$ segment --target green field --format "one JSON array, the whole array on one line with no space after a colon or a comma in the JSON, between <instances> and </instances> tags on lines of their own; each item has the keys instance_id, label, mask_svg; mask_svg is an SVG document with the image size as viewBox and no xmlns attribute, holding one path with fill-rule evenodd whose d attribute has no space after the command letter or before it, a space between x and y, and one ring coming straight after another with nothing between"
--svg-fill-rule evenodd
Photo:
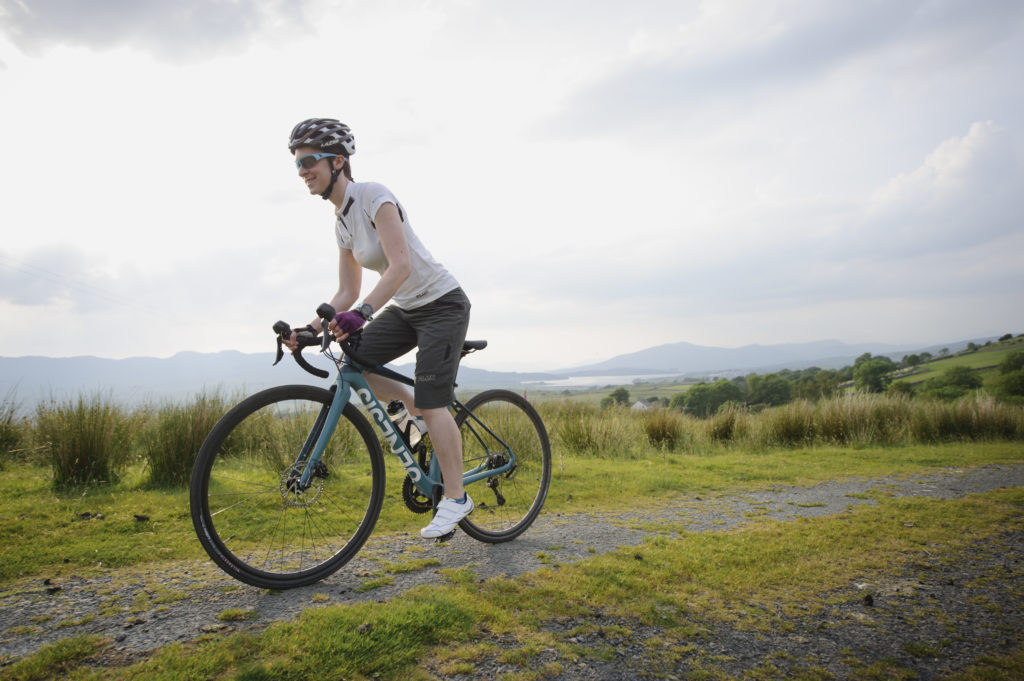
<instances>
[{"instance_id":1,"label":"green field","mask_svg":"<svg viewBox=\"0 0 1024 681\"><path fill-rule=\"evenodd\" d=\"M471 566L441 575L435 583L386 602L316 608L291 623L159 649L146 659L125 666L116 662L111 640L73 635L22 660L0 658L0 679L16 681L63 679L417 679L438 678L423 666L452 675L498 653L512 671L500 678L519 681L557 676L559 668L536 666L537 651L550 649L569 662L601 654L552 637L551 629L567 621L602 616L659 626L666 650L687 649L699 626L778 627L771 610L812 614L827 606L831 589L923 559L958 560L976 542L1022 524L1024 499L1015 487L977 499L916 501L880 500L879 508L781 527L760 523L736 533L670 533L642 547L601 555L518 578L476 579ZM1024 464L1024 411L981 394L953 403L884 395L847 395L815 403L802 401L757 412L730 410L702 420L671 410L635 411L562 398L537 401L552 440L554 482L543 514L550 517L657 507L683 495L705 498L851 478L911 475L994 464ZM18 445L0 453L0 552L0 596L37 588L48 579L113 577L131 572L171 573L184 561L207 560L192 530L185 484L154 483L153 462L175 460L169 480L179 479L222 400L201 396L191 405L129 413L95 401L38 411L36 420L10 420L5 442ZM415 532L423 521L405 508L401 498L402 469L389 458L387 495L375 535ZM113 477L103 482L59 484L55 473L69 465L73 474L88 456L102 457ZM1024 663L1019 647L1010 649L1010 673L967 678L1013 679ZM3 638L32 635L31 621L0 633ZM891 678L904 670L884 668L856 678ZM725 678L709 657L703 678ZM983 366L1000 361L996 351L978 351ZM225 621L244 621L246 612L224 610ZM824 678L811 669L803 678Z\"/></svg>"},{"instance_id":2,"label":"green field","mask_svg":"<svg viewBox=\"0 0 1024 681\"><path fill-rule=\"evenodd\" d=\"M293 622L183 645L171 644L128 666L103 662L113 642L96 637L72 636L21 660L0 660L0 678L21 681L59 679L310 679L426 679L473 670L478 662L498 655L511 671L503 679L523 681L557 675L567 662L601 659L603 648L588 649L551 634L551 627L582 621L569 634L588 636L587 619L596 617L660 628L656 652L691 649L705 627L724 626L764 632L780 627L780 620L814 616L837 605L831 593L855 580L874 581L905 564L937 559L956 561L976 542L1022 524L1021 489L1010 489L980 497L949 501L878 498L879 506L807 522L779 524L755 520L749 528L727 533L669 533L645 544L516 578L475 579L472 566L388 602L314 607ZM810 448L753 452L733 449L671 454L651 449L639 459L621 460L558 455L556 489L545 511L552 516L574 512L630 510L640 501L653 508L679 494L713 495L863 476L902 475L996 463L1024 463L1024 443L1008 442L886 448ZM0 473L0 493L11 502L0 517L0 537L8 569L0 593L68 575L118 575L118 567L157 565L203 557L188 522L185 491L146 492L125 484L61 493L52 492L44 469L17 463ZM411 516L395 503L386 508L382 532L407 531ZM1014 657L998 663L1010 671L968 678L1011 680L1024 662L1018 649ZM907 678L892 660L863 678ZM717 660L712 656L696 661L712 678L733 678L713 672ZM539 650L555 650L562 663L537 663ZM103 523L79 519L82 509L105 515ZM224 610L224 621L245 620L246 612ZM132 518L141 511L152 514L143 524ZM851 650L846 662L857 669L857 654ZM609 496L608 479L616 480L616 494ZM811 669L802 678L824 678Z\"/></svg>"},{"instance_id":3,"label":"green field","mask_svg":"<svg viewBox=\"0 0 1024 681\"><path fill-rule=\"evenodd\" d=\"M937 358L920 366L911 374L896 380L910 383L915 385L939 376L950 368L958 366L965 366L979 373L986 385L999 374L997 366L1011 354L1024 350L1024 338L1019 337L1011 340L980 347L977 351L965 351L949 357Z\"/></svg>"}]
</instances>

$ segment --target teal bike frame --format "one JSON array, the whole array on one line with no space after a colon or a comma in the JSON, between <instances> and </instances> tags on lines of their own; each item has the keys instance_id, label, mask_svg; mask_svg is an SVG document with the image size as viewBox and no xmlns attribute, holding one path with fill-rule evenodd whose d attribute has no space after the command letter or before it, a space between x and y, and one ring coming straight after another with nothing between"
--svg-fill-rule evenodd
<instances>
[{"instance_id":1,"label":"teal bike frame","mask_svg":"<svg viewBox=\"0 0 1024 681\"><path fill-rule=\"evenodd\" d=\"M382 366L366 367L357 364L347 356L338 372L336 383L332 388L333 398L329 408L322 410L301 451L296 467L306 462L298 485L304 490L311 485L311 480L346 405L354 394L384 435L385 439L417 489L428 498L433 498L434 491L442 486L440 466L435 464L436 454L431 450L427 471L423 470L401 435L387 416L385 407L372 391L364 375L365 370L413 387L415 381ZM503 447L504 463L496 467L489 467L490 457L472 469L463 473L463 483L466 485L513 470L516 465L515 452L485 424L468 410L460 401L456 400L451 405L457 413L464 412L471 421L468 426L479 442L487 448L476 427L481 428Z\"/></svg>"}]
</instances>

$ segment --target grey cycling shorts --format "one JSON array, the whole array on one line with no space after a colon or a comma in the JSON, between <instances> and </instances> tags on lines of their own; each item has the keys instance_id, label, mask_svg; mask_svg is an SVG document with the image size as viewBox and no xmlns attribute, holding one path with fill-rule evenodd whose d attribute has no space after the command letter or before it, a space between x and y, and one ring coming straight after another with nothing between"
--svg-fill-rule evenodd
<instances>
[{"instance_id":1,"label":"grey cycling shorts","mask_svg":"<svg viewBox=\"0 0 1024 681\"><path fill-rule=\"evenodd\" d=\"M417 347L414 392L415 407L421 409L444 408L454 400L454 387L463 344L468 330L471 303L461 288L456 288L430 303L411 310L405 310L394 305L386 307L369 323L364 327L357 351L362 358L384 365Z\"/></svg>"}]
</instances>

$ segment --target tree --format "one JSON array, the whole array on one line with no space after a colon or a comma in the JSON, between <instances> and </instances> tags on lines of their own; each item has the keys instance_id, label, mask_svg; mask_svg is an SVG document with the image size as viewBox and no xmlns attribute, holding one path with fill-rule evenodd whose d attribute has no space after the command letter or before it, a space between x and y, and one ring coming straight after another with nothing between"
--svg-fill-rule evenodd
<instances>
[{"instance_id":1,"label":"tree","mask_svg":"<svg viewBox=\"0 0 1024 681\"><path fill-rule=\"evenodd\" d=\"M1011 333L1007 333L1000 337L999 337L998 341L1001 342L1009 341L1013 338L1013 334Z\"/></svg>"},{"instance_id":2,"label":"tree","mask_svg":"<svg viewBox=\"0 0 1024 681\"><path fill-rule=\"evenodd\" d=\"M915 393L915 388L911 383L904 381L897 381L891 383L888 387L887 392L892 395L911 397L913 397Z\"/></svg>"},{"instance_id":3,"label":"tree","mask_svg":"<svg viewBox=\"0 0 1024 681\"><path fill-rule=\"evenodd\" d=\"M624 406L630 404L630 393L626 388L620 387L612 392L609 396L614 404L620 406Z\"/></svg>"},{"instance_id":4,"label":"tree","mask_svg":"<svg viewBox=\"0 0 1024 681\"><path fill-rule=\"evenodd\" d=\"M1001 398L1008 401L1017 403L1024 402L1024 351L1009 354L999 365L1000 376L996 380L994 384L995 393Z\"/></svg>"},{"instance_id":5,"label":"tree","mask_svg":"<svg viewBox=\"0 0 1024 681\"><path fill-rule=\"evenodd\" d=\"M683 394L682 407L683 411L689 414L701 417L706 417L711 399L711 388L707 383L701 382L691 387Z\"/></svg>"},{"instance_id":6,"label":"tree","mask_svg":"<svg viewBox=\"0 0 1024 681\"><path fill-rule=\"evenodd\" d=\"M812 367L803 371L794 382L794 395L799 398L811 400L817 400L831 397L837 392L840 381L838 372L831 370L824 370L817 367Z\"/></svg>"},{"instance_id":7,"label":"tree","mask_svg":"<svg viewBox=\"0 0 1024 681\"><path fill-rule=\"evenodd\" d=\"M859 390L871 393L878 393L884 391L890 381L889 375L893 367L892 363L878 358L866 361L855 367L853 376L855 387Z\"/></svg>"},{"instance_id":8,"label":"tree","mask_svg":"<svg viewBox=\"0 0 1024 681\"><path fill-rule=\"evenodd\" d=\"M922 360L920 354L910 354L912 355L907 355L902 358L902 362L905 366L912 367L916 367L921 364Z\"/></svg>"},{"instance_id":9,"label":"tree","mask_svg":"<svg viewBox=\"0 0 1024 681\"><path fill-rule=\"evenodd\" d=\"M1024 350L1007 355L1000 364L999 367L1000 374L1009 374L1024 369Z\"/></svg>"},{"instance_id":10,"label":"tree","mask_svg":"<svg viewBox=\"0 0 1024 681\"><path fill-rule=\"evenodd\" d=\"M775 373L761 376L755 375L748 378L748 384L750 392L748 399L751 404L763 404L769 406L777 406L787 403L792 399L793 387L789 381Z\"/></svg>"},{"instance_id":11,"label":"tree","mask_svg":"<svg viewBox=\"0 0 1024 681\"><path fill-rule=\"evenodd\" d=\"M706 418L716 413L722 405L728 402L738 402L743 400L743 394L739 387L727 379L721 379L712 384L700 383L692 387L684 394L685 399L682 403L682 407L685 412L696 417Z\"/></svg>"},{"instance_id":12,"label":"tree","mask_svg":"<svg viewBox=\"0 0 1024 681\"><path fill-rule=\"evenodd\" d=\"M964 396L970 391L979 389L984 385L981 377L967 366L958 365L949 368L941 376L931 379L924 384L923 391L927 395L947 400L954 400Z\"/></svg>"}]
</instances>

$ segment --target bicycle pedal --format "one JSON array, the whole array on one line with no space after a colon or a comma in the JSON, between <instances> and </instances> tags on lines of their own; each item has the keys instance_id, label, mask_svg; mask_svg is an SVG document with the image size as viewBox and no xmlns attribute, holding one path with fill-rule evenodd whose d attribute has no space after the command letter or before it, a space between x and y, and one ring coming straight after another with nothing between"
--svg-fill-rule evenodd
<instances>
[{"instance_id":1,"label":"bicycle pedal","mask_svg":"<svg viewBox=\"0 0 1024 681\"><path fill-rule=\"evenodd\" d=\"M452 531L444 535L435 538L435 543L440 544L449 541L455 534L456 530L453 529Z\"/></svg>"}]
</instances>

